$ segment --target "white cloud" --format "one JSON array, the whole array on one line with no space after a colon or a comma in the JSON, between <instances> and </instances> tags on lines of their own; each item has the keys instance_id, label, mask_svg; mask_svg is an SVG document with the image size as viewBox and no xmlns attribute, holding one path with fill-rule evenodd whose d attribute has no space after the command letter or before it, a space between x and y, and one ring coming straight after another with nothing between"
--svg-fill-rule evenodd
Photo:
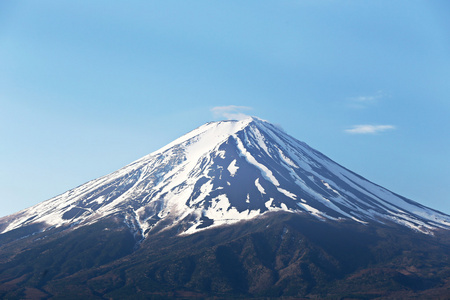
<instances>
[{"instance_id":1,"label":"white cloud","mask_svg":"<svg viewBox=\"0 0 450 300\"><path fill-rule=\"evenodd\" d=\"M345 132L353 134L373 134L389 130L395 129L395 126L391 125L355 125L351 128L345 130Z\"/></svg>"},{"instance_id":2,"label":"white cloud","mask_svg":"<svg viewBox=\"0 0 450 300\"><path fill-rule=\"evenodd\" d=\"M376 104L380 99L388 97L388 95L382 91L380 90L373 95L364 95L355 97L351 97L347 98L348 106L352 108L365 108L372 105Z\"/></svg>"},{"instance_id":3,"label":"white cloud","mask_svg":"<svg viewBox=\"0 0 450 300\"><path fill-rule=\"evenodd\" d=\"M241 120L249 117L249 116L242 112L254 109L252 107L242 106L230 105L228 106L221 106L213 107L211 111L214 115L215 118L224 118L230 120L230 119L237 120Z\"/></svg>"},{"instance_id":4,"label":"white cloud","mask_svg":"<svg viewBox=\"0 0 450 300\"><path fill-rule=\"evenodd\" d=\"M362 102L364 103L373 102L377 99L381 97L378 96L361 96L352 98L349 99L355 102Z\"/></svg>"}]
</instances>

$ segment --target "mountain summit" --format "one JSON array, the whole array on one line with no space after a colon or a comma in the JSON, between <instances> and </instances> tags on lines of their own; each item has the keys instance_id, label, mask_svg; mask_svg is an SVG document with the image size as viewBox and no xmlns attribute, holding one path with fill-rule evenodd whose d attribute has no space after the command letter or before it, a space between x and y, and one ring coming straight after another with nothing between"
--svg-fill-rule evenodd
<instances>
[{"instance_id":1,"label":"mountain summit","mask_svg":"<svg viewBox=\"0 0 450 300\"><path fill-rule=\"evenodd\" d=\"M204 229L256 218L270 211L284 211L296 214L310 214L320 219L337 221L350 220L364 224L394 222L424 233L429 233L438 228L450 229L450 216L429 208L391 192L346 169L314 149L290 136L278 127L258 118L251 117L240 121L210 122L188 133L162 148L110 174L91 181L32 207L0 219L0 233L27 228L26 233L45 231L51 228L72 228L94 223L109 216L120 217L142 240L151 232L176 226L179 234L191 234Z\"/></svg>"}]
</instances>

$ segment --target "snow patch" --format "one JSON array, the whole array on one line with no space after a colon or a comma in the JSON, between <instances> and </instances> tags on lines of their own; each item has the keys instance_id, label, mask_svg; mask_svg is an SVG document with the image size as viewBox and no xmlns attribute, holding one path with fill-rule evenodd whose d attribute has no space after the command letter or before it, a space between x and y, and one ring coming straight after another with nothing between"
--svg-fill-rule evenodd
<instances>
[{"instance_id":1,"label":"snow patch","mask_svg":"<svg viewBox=\"0 0 450 300\"><path fill-rule=\"evenodd\" d=\"M282 193L288 197L295 200L297 199L297 196L295 194L288 191L279 187L278 188L277 187L278 191Z\"/></svg>"},{"instance_id":2,"label":"snow patch","mask_svg":"<svg viewBox=\"0 0 450 300\"><path fill-rule=\"evenodd\" d=\"M230 164L227 169L232 177L234 177L236 173L239 168L236 164L236 159L234 159Z\"/></svg>"},{"instance_id":3,"label":"snow patch","mask_svg":"<svg viewBox=\"0 0 450 300\"><path fill-rule=\"evenodd\" d=\"M259 182L259 178L258 177L255 181L255 185L261 194L266 194L266 193L263 187L262 186Z\"/></svg>"}]
</instances>

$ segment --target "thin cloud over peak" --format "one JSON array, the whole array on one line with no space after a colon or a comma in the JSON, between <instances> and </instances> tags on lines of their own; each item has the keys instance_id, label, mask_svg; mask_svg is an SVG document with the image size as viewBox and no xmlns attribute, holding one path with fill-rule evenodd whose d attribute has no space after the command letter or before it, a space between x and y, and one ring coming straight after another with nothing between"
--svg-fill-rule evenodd
<instances>
[{"instance_id":1,"label":"thin cloud over peak","mask_svg":"<svg viewBox=\"0 0 450 300\"><path fill-rule=\"evenodd\" d=\"M351 128L350 129L346 129L345 132L352 134L374 134L386 131L395 129L396 127L392 125L369 125L365 124L367 125L355 125Z\"/></svg>"},{"instance_id":2,"label":"thin cloud over peak","mask_svg":"<svg viewBox=\"0 0 450 300\"><path fill-rule=\"evenodd\" d=\"M376 94L370 95L362 95L354 97L351 97L347 98L347 102L349 107L354 108L365 108L371 105L373 105L377 103L380 99L388 97L388 95L381 90L380 90L375 93Z\"/></svg>"},{"instance_id":3,"label":"thin cloud over peak","mask_svg":"<svg viewBox=\"0 0 450 300\"><path fill-rule=\"evenodd\" d=\"M217 106L212 108L211 111L213 114L215 118L225 118L229 120L231 119L236 120L241 120L249 117L250 116L242 112L244 111L248 111L253 109L252 107L244 106L228 105L230 106Z\"/></svg>"}]
</instances>

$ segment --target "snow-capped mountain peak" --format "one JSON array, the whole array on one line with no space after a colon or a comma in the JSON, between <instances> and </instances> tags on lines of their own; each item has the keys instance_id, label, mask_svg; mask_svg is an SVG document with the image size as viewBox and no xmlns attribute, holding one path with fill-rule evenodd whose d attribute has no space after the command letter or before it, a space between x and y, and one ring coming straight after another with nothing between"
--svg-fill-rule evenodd
<instances>
[{"instance_id":1,"label":"snow-capped mountain peak","mask_svg":"<svg viewBox=\"0 0 450 300\"><path fill-rule=\"evenodd\" d=\"M49 228L67 226L83 226L109 216L117 216L144 238L151 231L178 226L180 234L189 234L204 229L254 218L272 211L285 211L302 214L310 214L324 220L351 220L365 224L372 222L394 222L428 234L437 228L450 229L450 216L426 207L391 192L346 169L312 148L290 136L279 128L259 118L251 117L238 121L209 122L186 134L160 149L110 174L91 181L60 195L12 215L0 219L0 233L35 224L41 231Z\"/></svg>"}]
</instances>

